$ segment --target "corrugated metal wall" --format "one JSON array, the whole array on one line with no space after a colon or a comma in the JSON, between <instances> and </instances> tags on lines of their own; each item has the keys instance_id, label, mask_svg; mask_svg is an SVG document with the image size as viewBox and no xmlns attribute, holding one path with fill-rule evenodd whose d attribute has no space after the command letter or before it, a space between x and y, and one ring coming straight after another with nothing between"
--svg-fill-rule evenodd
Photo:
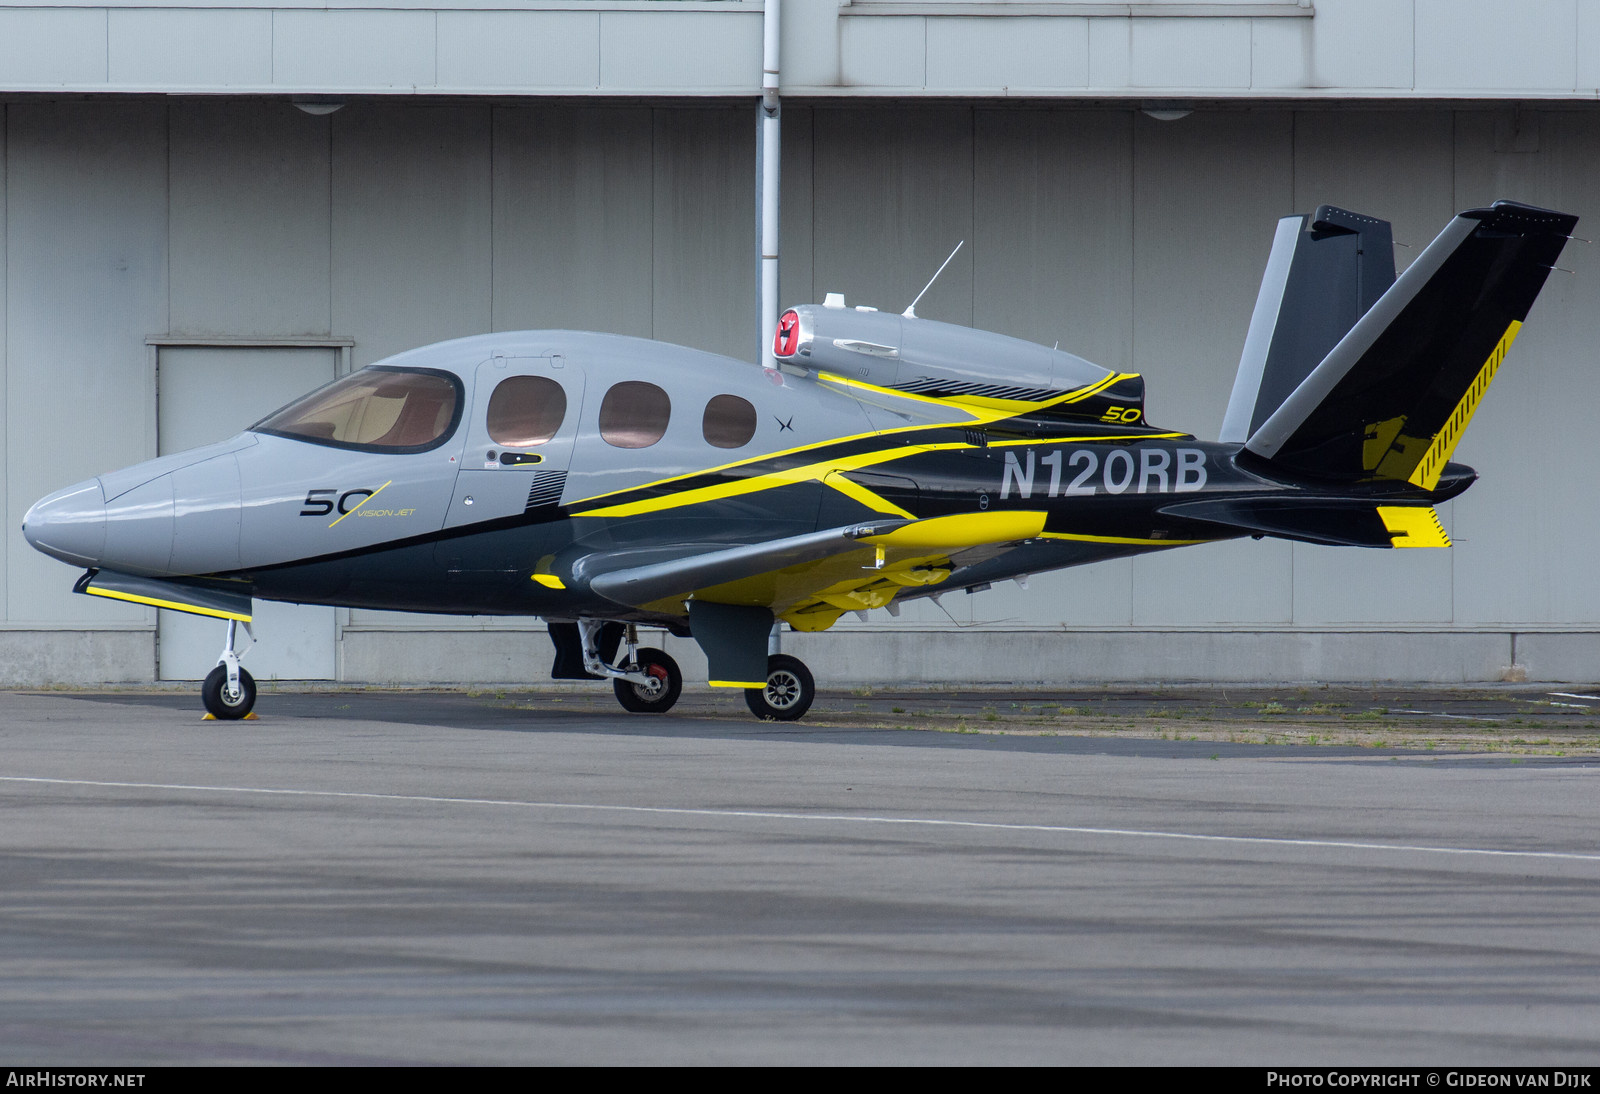
<instances>
[{"instance_id":1,"label":"corrugated metal wall","mask_svg":"<svg viewBox=\"0 0 1600 1094\"><path fill-rule=\"evenodd\" d=\"M27 548L16 529L28 504L52 488L155 453L154 336L263 342L351 338L356 366L421 343L492 329L565 326L650 336L744 357L754 355L754 110L748 106L357 104L314 118L281 101L211 100L7 104L3 148L5 506L2 680L148 678L151 622L140 609L69 595L73 572ZM1329 202L1392 219L1403 267L1458 209L1506 196L1592 216L1600 161L1600 115L1578 108L1456 110L1415 106L1202 109L1177 122L1157 122L1133 109L890 104L785 106L783 299L801 303L840 290L852 301L902 309L959 239L968 241L918 313L1054 343L1111 367L1145 372L1153 421L1215 437L1277 216ZM1483 471L1483 482L1441 512L1458 545L1451 551L1365 552L1247 540L1110 563L943 602L959 622L992 624L964 635L959 668L977 678L1361 676L1366 664L1415 664L1413 678L1488 678L1511 663L1509 633L1522 632L1518 657L1535 677L1581 679L1600 642L1600 589L1588 578L1600 515L1589 499L1588 422L1597 384L1591 360L1600 335L1594 248L1572 244L1543 296L1457 456ZM345 678L437 678L439 663L460 664L459 679L506 677L494 625L452 620L419 635L408 618L356 611L342 633ZM900 632L953 624L929 605L871 622L872 638L806 640L824 676L870 680L878 670L938 676L938 667L896 660ZM1040 631L1091 628L1093 646L1038 662ZM1285 631L1316 635L1360 631L1337 656L1315 639L1284 660ZM1206 653L1194 631L1227 631L1238 652ZM531 648L524 676L539 678L543 653Z\"/></svg>"}]
</instances>

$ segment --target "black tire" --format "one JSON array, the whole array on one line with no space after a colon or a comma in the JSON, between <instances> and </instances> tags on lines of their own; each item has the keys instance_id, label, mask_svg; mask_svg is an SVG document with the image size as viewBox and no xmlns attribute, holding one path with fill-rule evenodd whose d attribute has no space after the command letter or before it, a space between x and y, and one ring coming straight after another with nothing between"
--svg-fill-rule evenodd
<instances>
[{"instance_id":1,"label":"black tire","mask_svg":"<svg viewBox=\"0 0 1600 1094\"><path fill-rule=\"evenodd\" d=\"M803 662L792 656L780 654L768 657L768 679L766 688L745 688L745 697L748 709L759 718L783 721L799 720L809 709L815 698L815 685L813 676Z\"/></svg>"},{"instance_id":2,"label":"black tire","mask_svg":"<svg viewBox=\"0 0 1600 1094\"><path fill-rule=\"evenodd\" d=\"M207 676L202 684L201 695L205 710L219 720L237 720L246 717L252 710L257 694L255 681L247 671L241 668L239 672L239 695L231 701L226 692L227 669L219 663Z\"/></svg>"},{"instance_id":3,"label":"black tire","mask_svg":"<svg viewBox=\"0 0 1600 1094\"><path fill-rule=\"evenodd\" d=\"M637 650L638 668L655 679L655 684L647 686L620 679L613 679L614 692L619 703L626 710L633 713L662 714L673 708L681 693L682 685L681 673L675 661L663 651L652 648L641 648Z\"/></svg>"}]
</instances>

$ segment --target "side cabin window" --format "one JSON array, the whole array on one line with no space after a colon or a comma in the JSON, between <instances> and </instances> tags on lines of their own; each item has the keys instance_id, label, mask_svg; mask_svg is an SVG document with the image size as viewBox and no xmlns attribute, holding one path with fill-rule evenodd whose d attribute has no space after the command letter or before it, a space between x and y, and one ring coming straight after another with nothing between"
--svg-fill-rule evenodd
<instances>
[{"instance_id":1,"label":"side cabin window","mask_svg":"<svg viewBox=\"0 0 1600 1094\"><path fill-rule=\"evenodd\" d=\"M736 395L720 394L710 399L705 408L702 425L704 439L712 446L725 449L739 448L749 443L756 431L758 419L756 410L750 402Z\"/></svg>"},{"instance_id":2,"label":"side cabin window","mask_svg":"<svg viewBox=\"0 0 1600 1094\"><path fill-rule=\"evenodd\" d=\"M670 401L666 392L655 384L639 381L623 381L612 386L604 396L599 413L599 427L602 438L611 446L627 449L645 448L657 443L665 433L670 417Z\"/></svg>"},{"instance_id":3,"label":"side cabin window","mask_svg":"<svg viewBox=\"0 0 1600 1094\"><path fill-rule=\"evenodd\" d=\"M567 407L567 398L561 385L553 379L541 376L521 375L506 378L496 386L490 400L487 413L487 429L491 438L500 445L514 448L538 445L549 441L562 426Z\"/></svg>"},{"instance_id":4,"label":"side cabin window","mask_svg":"<svg viewBox=\"0 0 1600 1094\"><path fill-rule=\"evenodd\" d=\"M441 370L369 367L348 375L300 399L250 427L255 431L361 451L420 452L439 446L454 432L460 420L463 388L457 376Z\"/></svg>"}]
</instances>

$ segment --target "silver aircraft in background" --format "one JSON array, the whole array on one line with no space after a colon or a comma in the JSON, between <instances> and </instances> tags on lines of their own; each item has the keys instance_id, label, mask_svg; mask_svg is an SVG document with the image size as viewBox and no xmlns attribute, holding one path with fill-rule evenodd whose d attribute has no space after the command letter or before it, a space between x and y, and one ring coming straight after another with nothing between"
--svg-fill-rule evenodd
<instances>
[{"instance_id":1,"label":"silver aircraft in background","mask_svg":"<svg viewBox=\"0 0 1600 1094\"><path fill-rule=\"evenodd\" d=\"M251 623L254 599L406 611L541 616L555 642L553 677L609 679L626 710L664 713L679 697L682 676L670 656L637 643L640 624L695 638L707 657L711 686L740 688L756 716L798 719L811 704L816 685L799 659L771 650L780 626L825 631L841 616L1066 566L1246 535L1375 548L1448 546L1432 506L1467 489L1476 473L1449 458L1576 222L1576 217L1503 201L1460 214L1397 280L1387 222L1329 207L1280 221L1219 443L1147 423L1142 378L999 334L829 301L786 311L774 336L777 370L647 340L571 330L488 334L415 349L354 372L277 411L234 438L69 485L32 506L22 529L34 547L83 571L75 591L218 618L227 628L218 664L201 687L205 708L219 718L242 718L254 705L255 683L240 665L236 626Z\"/></svg>"}]
</instances>

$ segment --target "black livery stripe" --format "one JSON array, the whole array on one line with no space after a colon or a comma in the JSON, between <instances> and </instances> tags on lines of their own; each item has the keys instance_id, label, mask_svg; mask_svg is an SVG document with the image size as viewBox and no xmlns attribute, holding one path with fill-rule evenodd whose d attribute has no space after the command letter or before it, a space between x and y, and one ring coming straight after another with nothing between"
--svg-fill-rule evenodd
<instances>
[{"instance_id":1,"label":"black livery stripe","mask_svg":"<svg viewBox=\"0 0 1600 1094\"><path fill-rule=\"evenodd\" d=\"M1047 402L1070 394L1070 390L1031 388L994 384L984 384L967 381L957 381L929 378L891 385L892 390L938 398L967 396L1030 402Z\"/></svg>"}]
</instances>

